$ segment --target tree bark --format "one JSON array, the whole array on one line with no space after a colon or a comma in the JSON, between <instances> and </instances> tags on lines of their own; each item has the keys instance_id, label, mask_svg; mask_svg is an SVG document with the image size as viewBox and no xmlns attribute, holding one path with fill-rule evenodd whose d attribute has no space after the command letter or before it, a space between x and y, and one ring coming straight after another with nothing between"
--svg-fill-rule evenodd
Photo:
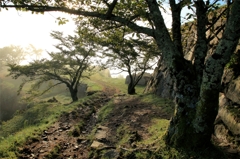
<instances>
[{"instance_id":1,"label":"tree bark","mask_svg":"<svg viewBox=\"0 0 240 159\"><path fill-rule=\"evenodd\" d=\"M189 149L192 147L197 148L202 148L209 145L214 126L214 122L218 111L218 103L219 93L221 86L221 78L223 73L224 67L229 60L235 49L239 40L240 34L240 26L238 25L240 22L240 1L234 1L232 7L230 16L221 40L218 45L216 50L214 54L206 60L200 89L199 95L191 96L186 94L182 94L176 101L176 111L174 116L171 121L167 132L165 137L166 143L175 147L181 147Z\"/></svg>"},{"instance_id":2,"label":"tree bark","mask_svg":"<svg viewBox=\"0 0 240 159\"><path fill-rule=\"evenodd\" d=\"M182 7L182 1L177 4L175 0L169 0L172 12L172 37L173 41L179 52L181 52L183 54L182 42L181 27L181 16L180 18Z\"/></svg>"},{"instance_id":3,"label":"tree bark","mask_svg":"<svg viewBox=\"0 0 240 159\"><path fill-rule=\"evenodd\" d=\"M77 96L78 90L76 89L72 89L74 88L69 87L70 95L71 93L72 102L74 102L78 101L78 97Z\"/></svg>"},{"instance_id":4,"label":"tree bark","mask_svg":"<svg viewBox=\"0 0 240 159\"><path fill-rule=\"evenodd\" d=\"M132 81L130 81L130 83L128 85L128 94L132 95L135 94L136 94L135 89L135 87Z\"/></svg>"}]
</instances>

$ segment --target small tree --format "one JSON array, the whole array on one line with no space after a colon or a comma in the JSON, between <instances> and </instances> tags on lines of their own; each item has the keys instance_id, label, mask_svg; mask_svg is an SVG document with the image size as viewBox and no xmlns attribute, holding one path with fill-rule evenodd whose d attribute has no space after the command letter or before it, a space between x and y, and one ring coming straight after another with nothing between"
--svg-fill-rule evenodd
<instances>
[{"instance_id":1,"label":"small tree","mask_svg":"<svg viewBox=\"0 0 240 159\"><path fill-rule=\"evenodd\" d=\"M50 59L45 58L31 62L27 65L22 66L17 64L8 64L10 73L9 74L12 78L16 79L21 76L25 76L19 88L19 94L23 87L27 83L32 83L29 93L31 93L31 96L34 96L37 89L39 89L42 84L47 82L53 80L57 81L57 83L48 85L40 94L40 96L52 88L60 84L65 84L69 90L71 95L72 101L77 101L78 99L77 95L78 89L79 84L81 79L89 76L94 67L92 65L91 56L92 58L95 54L88 44L82 42L80 35L63 37L63 34L59 32L54 32L50 35L61 43L55 46L58 50L58 52L49 52ZM39 93L36 94L39 95Z\"/></svg>"},{"instance_id":2,"label":"small tree","mask_svg":"<svg viewBox=\"0 0 240 159\"><path fill-rule=\"evenodd\" d=\"M135 94L135 87L141 79L146 71L151 69L155 62L156 57L159 56L159 52L157 46L154 42L153 39L142 34L135 34L129 29L125 27L113 28L105 28L105 29L93 27L92 25L88 24L88 27L86 29L86 23L81 20L80 24L84 23L85 25L78 25L78 31L85 34L84 39L87 41L94 41L98 46L98 52L101 52L104 59L107 59L103 66L110 68L120 70L119 73L123 72L127 72L130 80L128 84L128 94ZM95 34L96 31L99 34Z\"/></svg>"},{"instance_id":3,"label":"small tree","mask_svg":"<svg viewBox=\"0 0 240 159\"><path fill-rule=\"evenodd\" d=\"M135 87L141 79L147 70L150 70L155 63L154 58L156 54L156 49L154 49L154 44L149 38L148 40L144 39L144 40L140 39L136 40L131 38L121 38L125 36L123 35L114 33L108 38L113 39L110 43L108 39L108 43L106 44L107 48L104 53L104 55L108 58L107 63L110 67L115 68L121 71L122 72L127 72L129 77L128 90L128 94L135 94Z\"/></svg>"}]
</instances>

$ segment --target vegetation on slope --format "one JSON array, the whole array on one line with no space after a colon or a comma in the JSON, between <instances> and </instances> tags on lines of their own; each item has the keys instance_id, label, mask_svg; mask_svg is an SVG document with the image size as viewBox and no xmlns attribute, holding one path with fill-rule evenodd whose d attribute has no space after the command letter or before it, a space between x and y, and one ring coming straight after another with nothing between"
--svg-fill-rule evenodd
<instances>
[{"instance_id":1,"label":"vegetation on slope","mask_svg":"<svg viewBox=\"0 0 240 159\"><path fill-rule=\"evenodd\" d=\"M73 138L78 141L80 148L81 142L88 145L83 149L88 152L88 158L109 158L109 152L116 152L120 158L136 158L140 159L151 158L175 159L186 158L197 158L201 157L210 158L216 157L215 151L211 154L202 151L198 153L187 152L166 146L162 138L166 132L169 121L173 113L174 107L172 102L166 99L159 98L152 94L145 94L139 93L136 95L127 95L127 85L124 84L124 79L113 79L97 73L91 80L83 81L89 85L88 91L97 91L103 90L111 100L103 104L94 111L90 111L89 117L97 116L95 123L90 119L86 122L80 121L74 126L73 130L67 132L69 138ZM64 95L55 96L56 100L62 98L61 102L51 103L45 101L50 97L41 100L43 101L34 104L24 111L20 111L10 120L5 122L1 125L0 136L0 158L18 158L26 145L30 145L36 143L40 144L42 133L49 130L65 114L75 114L79 108L83 109L94 108L94 99L102 98L98 92L91 96L87 96L83 98L78 102L66 105L65 103L69 103L71 99L67 97L64 101ZM96 133L100 126L104 126L110 128L107 139L111 147L96 148L98 149L90 148L91 144L96 140ZM61 158L63 147L60 143L52 147L48 147L49 152L44 156L48 158ZM136 88L137 92L143 92L143 87ZM87 134L83 127L91 128ZM83 135L87 135L83 139ZM77 152L69 152L69 154ZM63 142L70 142L69 140Z\"/></svg>"}]
</instances>

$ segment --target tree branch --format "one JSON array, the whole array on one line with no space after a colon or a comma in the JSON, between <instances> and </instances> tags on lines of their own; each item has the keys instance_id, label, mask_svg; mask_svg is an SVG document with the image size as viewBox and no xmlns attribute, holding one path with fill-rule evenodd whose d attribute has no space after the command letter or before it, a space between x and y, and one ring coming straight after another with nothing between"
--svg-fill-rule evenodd
<instances>
[{"instance_id":1,"label":"tree branch","mask_svg":"<svg viewBox=\"0 0 240 159\"><path fill-rule=\"evenodd\" d=\"M143 33L153 37L154 35L152 29L146 27L140 26L132 22L131 20L127 19L117 16L113 15L110 17L109 17L105 14L100 13L96 12L92 12L84 11L80 10L70 9L66 7L59 7L47 6L29 5L5 5L5 4L0 7L5 8L10 8L25 9L29 11L38 12L45 12L58 11L68 13L74 15L79 15L89 17L94 17L99 18L103 20L109 20L117 22L127 26L133 30L134 30L139 33Z\"/></svg>"},{"instance_id":2,"label":"tree branch","mask_svg":"<svg viewBox=\"0 0 240 159\"><path fill-rule=\"evenodd\" d=\"M116 5L118 0L114 0L110 6L109 4L109 8L106 14L107 18L107 19L111 17L113 11Z\"/></svg>"}]
</instances>

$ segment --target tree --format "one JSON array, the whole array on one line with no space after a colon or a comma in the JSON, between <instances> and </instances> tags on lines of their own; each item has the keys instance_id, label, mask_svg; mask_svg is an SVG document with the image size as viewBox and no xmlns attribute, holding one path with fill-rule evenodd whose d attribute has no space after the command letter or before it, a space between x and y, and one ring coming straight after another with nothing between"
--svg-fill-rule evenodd
<instances>
[{"instance_id":1,"label":"tree","mask_svg":"<svg viewBox=\"0 0 240 159\"><path fill-rule=\"evenodd\" d=\"M77 94L80 81L83 77L88 77L94 68L92 58L95 54L93 50L89 44L82 42L81 36L70 36L64 37L61 32L54 32L50 34L61 43L55 46L58 52L49 52L50 59L44 58L39 60L35 60L27 65L9 64L7 65L10 67L9 74L12 78L16 79L21 76L25 77L22 83L19 88L19 93L22 89L26 83L33 83L29 92L32 95L36 95L36 90L39 89L42 84L52 80L57 81L53 84L49 84L40 94L41 95L49 90L54 87L61 84L65 84L69 90L73 102L78 100Z\"/></svg>"},{"instance_id":2,"label":"tree","mask_svg":"<svg viewBox=\"0 0 240 159\"><path fill-rule=\"evenodd\" d=\"M128 94L135 94L135 87L141 79L146 71L153 68L151 67L155 64L154 59L159 55L157 47L152 38L147 37L142 34L137 36L129 29L125 27L122 27L109 30L109 29L103 31L99 31L97 35L95 33L97 29L91 26L92 30L89 29L89 25L87 26L78 24L78 32L85 33L84 40L93 41L100 46L98 46L98 52L101 52L102 58L107 59L103 66L109 68L119 70L119 73L126 72L128 73L129 77L128 90ZM83 22L78 22L81 23Z\"/></svg>"},{"instance_id":3,"label":"tree","mask_svg":"<svg viewBox=\"0 0 240 159\"><path fill-rule=\"evenodd\" d=\"M114 1L103 0L69 1L68 3L64 1L36 1L13 0L13 5L7 5L7 1L2 1L1 7L14 7L20 9L29 10L35 12L60 11L81 16L87 17L97 25L104 28L108 25L114 27L118 27L124 25L138 33L142 33L154 38L162 55L162 60L159 64L164 65L173 80L174 84L175 98L176 108L174 116L171 121L165 137L165 140L168 145L190 149L204 147L209 145L214 126L214 122L218 109L218 103L219 91L221 87L221 79L224 67L230 58L236 48L240 35L240 0L232 1L228 0L228 8L229 12L223 35L218 44L213 54L207 56L206 27L208 23L206 14L208 10L219 1L215 0L211 5L209 0L205 2L202 0L193 1L185 0L180 0L177 2L174 0L169 0L172 12L172 20L173 22L171 35L165 24L161 11L160 12L161 1L153 0L112 0ZM189 6L192 4L196 8L197 30L197 40L194 51L194 62L190 62L184 59L181 44L181 22L180 14L183 7L187 5ZM141 20L141 24L137 23ZM157 87L157 83L154 87Z\"/></svg>"},{"instance_id":4,"label":"tree","mask_svg":"<svg viewBox=\"0 0 240 159\"><path fill-rule=\"evenodd\" d=\"M151 67L155 64L153 60L154 56L155 53L156 55L156 51L154 48L154 44L151 45L151 44L150 40L146 41L135 40L130 38L128 39L122 39L116 36L118 35L115 31L111 33L113 33L113 37L111 38L115 39L110 43L105 43L108 48L104 54L108 57L108 61L107 62L110 67L114 67L122 71L123 72L127 72L130 80L128 86L128 94L135 94L135 87L141 79L146 71L153 68Z\"/></svg>"}]
</instances>

